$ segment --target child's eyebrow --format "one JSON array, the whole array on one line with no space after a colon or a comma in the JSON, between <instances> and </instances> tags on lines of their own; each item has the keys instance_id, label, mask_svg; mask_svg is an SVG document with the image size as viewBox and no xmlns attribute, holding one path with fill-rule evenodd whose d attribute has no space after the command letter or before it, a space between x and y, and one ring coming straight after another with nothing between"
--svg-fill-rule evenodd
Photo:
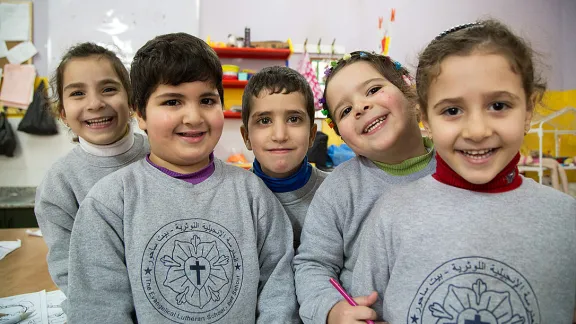
<instances>
[{"instance_id":1,"label":"child's eyebrow","mask_svg":"<svg viewBox=\"0 0 576 324\"><path fill-rule=\"evenodd\" d=\"M104 79L98 82L100 85L107 84L111 84L120 85L122 84L118 81L113 79Z\"/></svg>"},{"instance_id":2,"label":"child's eyebrow","mask_svg":"<svg viewBox=\"0 0 576 324\"><path fill-rule=\"evenodd\" d=\"M440 107L440 106L455 105L460 105L464 101L462 97L458 97L454 98L445 98L437 102L433 107L433 109L436 109Z\"/></svg>"},{"instance_id":3,"label":"child's eyebrow","mask_svg":"<svg viewBox=\"0 0 576 324\"><path fill-rule=\"evenodd\" d=\"M77 83L71 83L67 85L63 88L63 92L64 91L70 88L80 88L85 87L85 83L79 82L75 82Z\"/></svg>"},{"instance_id":4,"label":"child's eyebrow","mask_svg":"<svg viewBox=\"0 0 576 324\"><path fill-rule=\"evenodd\" d=\"M303 115L307 113L303 110L287 110L287 112L286 110L287 114L301 114Z\"/></svg>"},{"instance_id":5,"label":"child's eyebrow","mask_svg":"<svg viewBox=\"0 0 576 324\"><path fill-rule=\"evenodd\" d=\"M385 81L385 79L381 77L379 77L375 78L369 79L361 83L357 86L358 91L359 90L365 87L372 82L377 81Z\"/></svg>"},{"instance_id":6,"label":"child's eyebrow","mask_svg":"<svg viewBox=\"0 0 576 324\"><path fill-rule=\"evenodd\" d=\"M199 97L201 98L210 97L219 97L219 94L218 93L210 92L206 92L202 93Z\"/></svg>"},{"instance_id":7,"label":"child's eyebrow","mask_svg":"<svg viewBox=\"0 0 576 324\"><path fill-rule=\"evenodd\" d=\"M509 100L520 100L520 98L516 95L507 91L497 91L485 94L484 95L485 100L493 100L499 98L505 98Z\"/></svg>"},{"instance_id":8,"label":"child's eyebrow","mask_svg":"<svg viewBox=\"0 0 576 324\"><path fill-rule=\"evenodd\" d=\"M271 112L269 111L259 111L261 112L256 112L251 115L250 117L253 118L265 116L267 116L271 115Z\"/></svg>"},{"instance_id":9,"label":"child's eyebrow","mask_svg":"<svg viewBox=\"0 0 576 324\"><path fill-rule=\"evenodd\" d=\"M168 93L163 93L159 95L156 96L156 98L183 98L186 96L180 93L174 92L170 92Z\"/></svg>"}]
</instances>

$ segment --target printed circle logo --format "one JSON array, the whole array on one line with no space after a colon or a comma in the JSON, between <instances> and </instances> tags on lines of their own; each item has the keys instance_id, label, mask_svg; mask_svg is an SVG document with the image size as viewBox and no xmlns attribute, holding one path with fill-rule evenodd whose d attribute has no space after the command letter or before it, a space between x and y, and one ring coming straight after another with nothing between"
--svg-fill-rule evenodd
<instances>
[{"instance_id":1,"label":"printed circle logo","mask_svg":"<svg viewBox=\"0 0 576 324\"><path fill-rule=\"evenodd\" d=\"M407 323L412 324L418 323L453 324L541 324L538 302L530 284L519 272L504 263L492 259L480 257L465 257L448 261L437 268L429 275L421 285L411 304L407 318Z\"/></svg>"},{"instance_id":2,"label":"printed circle logo","mask_svg":"<svg viewBox=\"0 0 576 324\"><path fill-rule=\"evenodd\" d=\"M226 315L237 299L242 284L243 274L242 258L237 241L227 229L216 223L201 219L188 219L169 223L156 232L149 241L143 254L141 274L143 289L149 301L163 316L176 322L183 323L191 321L216 322Z\"/></svg>"}]
</instances>

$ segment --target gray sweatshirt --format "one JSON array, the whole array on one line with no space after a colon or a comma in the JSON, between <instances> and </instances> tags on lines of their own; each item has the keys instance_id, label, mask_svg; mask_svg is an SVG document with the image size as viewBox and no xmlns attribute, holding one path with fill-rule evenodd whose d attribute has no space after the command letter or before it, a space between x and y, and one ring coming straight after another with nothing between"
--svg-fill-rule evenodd
<instances>
[{"instance_id":1,"label":"gray sweatshirt","mask_svg":"<svg viewBox=\"0 0 576 324\"><path fill-rule=\"evenodd\" d=\"M49 250L47 256L48 268L53 281L67 295L68 283L68 263L70 239L72 229L79 206L95 183L107 175L144 157L149 151L148 139L139 134L134 134L134 142L131 148L125 153L115 156L96 156L88 153L79 146L75 147L72 151L55 163L47 172L43 180L36 191L35 206L35 214L44 238Z\"/></svg>"},{"instance_id":2,"label":"gray sweatshirt","mask_svg":"<svg viewBox=\"0 0 576 324\"><path fill-rule=\"evenodd\" d=\"M377 199L384 193L433 173L437 162L433 158L424 169L406 176L393 176L381 170L371 160L360 156L352 159L337 167L325 180L316 193L309 208L302 233L300 246L294 259L296 290L300 307L300 316L305 323L326 323L327 315L330 310L342 297L329 282L329 278L338 278L345 289L349 289L352 279L351 277L356 258L357 238L363 223Z\"/></svg>"},{"instance_id":3,"label":"gray sweatshirt","mask_svg":"<svg viewBox=\"0 0 576 324\"><path fill-rule=\"evenodd\" d=\"M300 238L302 229L307 212L315 193L329 173L325 172L313 167L311 175L307 183L300 189L293 191L281 193L274 193L282 204L292 224L294 235L294 247L297 248L300 244Z\"/></svg>"},{"instance_id":4,"label":"gray sweatshirt","mask_svg":"<svg viewBox=\"0 0 576 324\"><path fill-rule=\"evenodd\" d=\"M429 176L381 198L375 206L361 234L360 250L353 276L352 294L362 295L374 290L382 297L375 305L378 314L389 323L523 323L539 324L572 323L576 291L576 199L551 188L545 187L525 178L519 188L508 192L494 194L473 192L443 184Z\"/></svg>"},{"instance_id":5,"label":"gray sweatshirt","mask_svg":"<svg viewBox=\"0 0 576 324\"><path fill-rule=\"evenodd\" d=\"M190 322L209 323L291 323L298 322L297 307L291 263L293 256L292 229L284 210L279 202L258 177L249 172L214 159L215 171L207 180L195 185L169 176L142 160L107 177L94 186L80 207L71 240L70 259L69 318L72 323L186 323Z\"/></svg>"}]
</instances>

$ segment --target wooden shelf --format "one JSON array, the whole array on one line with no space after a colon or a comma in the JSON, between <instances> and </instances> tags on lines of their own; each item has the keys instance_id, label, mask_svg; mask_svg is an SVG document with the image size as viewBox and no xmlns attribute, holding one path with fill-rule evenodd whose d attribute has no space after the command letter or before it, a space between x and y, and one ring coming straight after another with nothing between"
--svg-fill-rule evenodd
<instances>
[{"instance_id":1,"label":"wooden shelf","mask_svg":"<svg viewBox=\"0 0 576 324\"><path fill-rule=\"evenodd\" d=\"M288 49L279 49L257 48L247 48L225 47L212 47L220 58L239 58L258 59L287 60L290 56L292 52Z\"/></svg>"},{"instance_id":2,"label":"wooden shelf","mask_svg":"<svg viewBox=\"0 0 576 324\"><path fill-rule=\"evenodd\" d=\"M223 80L223 87L226 88L243 88L247 85L248 81L230 80Z\"/></svg>"},{"instance_id":3,"label":"wooden shelf","mask_svg":"<svg viewBox=\"0 0 576 324\"><path fill-rule=\"evenodd\" d=\"M241 119L241 112L235 112L227 110L225 110L224 113L224 118L237 119Z\"/></svg>"}]
</instances>

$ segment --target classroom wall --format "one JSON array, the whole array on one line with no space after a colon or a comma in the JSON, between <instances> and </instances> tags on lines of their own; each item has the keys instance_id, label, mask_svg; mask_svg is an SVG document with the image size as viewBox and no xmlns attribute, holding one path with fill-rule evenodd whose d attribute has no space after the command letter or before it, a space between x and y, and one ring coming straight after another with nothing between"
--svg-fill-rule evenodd
<instances>
[{"instance_id":1,"label":"classroom wall","mask_svg":"<svg viewBox=\"0 0 576 324\"><path fill-rule=\"evenodd\" d=\"M561 44L560 48L562 52L562 60L561 64L563 80L563 85L557 90L567 90L576 89L576 1L572 0L563 0L561 14ZM574 107L576 107L576 103L573 103Z\"/></svg>"},{"instance_id":2,"label":"classroom wall","mask_svg":"<svg viewBox=\"0 0 576 324\"><path fill-rule=\"evenodd\" d=\"M576 56L576 44L573 39L576 32L576 1L572 0L464 0L460 1L446 0L390 0L386 1L370 0L290 0L248 0L244 1L228 0L200 0L200 16L198 36L204 39L209 35L214 41L225 41L229 33L243 34L245 25L251 28L252 40L285 40L291 37L294 43L302 43L306 37L311 42L317 42L321 36L324 43L329 43L334 38L349 51L357 49L376 50L378 42L376 29L379 16L387 16L391 7L397 8L396 22L392 31L390 55L410 67L416 65L416 56L426 43L444 29L488 15L501 19L530 40L536 50L542 54L545 75L548 79L554 101L561 100L568 92L561 91L576 89L576 65L573 61ZM38 185L47 167L74 146L64 130L60 135L48 138L34 137L18 132L20 146L17 157L12 158L0 157L0 186ZM62 14L50 7L50 0L34 0L34 41L40 53L33 59L40 75L48 75L49 71L49 58L56 55L51 49L51 40L56 36L50 26L62 20ZM227 119L222 139L216 150L217 156L225 158L232 149L244 149L239 133L240 120ZM242 62L256 68L271 64L283 64L283 62ZM167 9L184 0L168 0L162 3ZM301 57L295 54L289 62L294 68ZM84 0L69 0L70 5L84 6ZM11 123L16 125L19 120L12 118ZM337 143L337 137L332 136L332 143ZM247 157L251 158L250 152L244 151ZM78 31L67 29L68 34ZM128 0L116 0L126 4ZM189 23L194 24L194 16Z\"/></svg>"},{"instance_id":3,"label":"classroom wall","mask_svg":"<svg viewBox=\"0 0 576 324\"><path fill-rule=\"evenodd\" d=\"M290 38L296 43L302 43L307 37L309 42L317 42L321 36L324 43L330 43L335 37L338 44L345 45L348 51L359 49L376 50L378 42L376 36L378 16L387 16L391 7L397 8L396 21L392 31L390 55L401 62L416 65L416 54L434 37L442 31L453 26L471 21L483 16L491 16L500 19L528 38L536 49L543 54L544 61L550 68L545 71L552 89L562 90L576 88L576 73L563 74L563 62L574 59L576 51L573 39L576 13L575 0L486 0L482 1L470 0L455 1L451 0L389 0L385 1L373 0L317 0L313 1L303 0L284 1L280 0L254 0L246 1L224 0L202 1L201 17L212 17L216 12L219 19L202 19L200 25L200 36L205 37L209 34L213 40L225 40L228 34L234 32L242 34L245 26L251 27L252 40L276 39L283 40ZM565 87L564 83L569 84L571 88Z\"/></svg>"},{"instance_id":4,"label":"classroom wall","mask_svg":"<svg viewBox=\"0 0 576 324\"><path fill-rule=\"evenodd\" d=\"M32 0L33 4L33 41L39 53L34 58L33 62L36 67L38 75L43 76L48 76L48 51L49 29L48 31L49 0Z\"/></svg>"},{"instance_id":5,"label":"classroom wall","mask_svg":"<svg viewBox=\"0 0 576 324\"><path fill-rule=\"evenodd\" d=\"M575 57L576 47L573 36L576 31L576 1L572 0L464 0L460 1L446 0L413 0L409 1L395 0L382 1L376 0L290 0L248 0L244 1L228 0L200 0L199 36L203 38L210 35L212 39L224 41L229 33L243 34L244 26L251 26L252 40L284 40L291 38L296 43L301 43L307 38L312 43L322 38L324 43L330 43L335 37L338 44L344 45L349 51L356 49L377 49L376 29L378 16L387 16L391 7L397 8L396 22L392 31L390 55L402 62L415 65L417 52L431 39L441 31L457 24L468 22L483 16L492 16L502 20L526 36L543 56L543 60L548 66L546 70L551 89L560 90L576 89L576 65L568 63ZM62 19L62 13L50 9L49 0L34 0L34 41L40 53L33 60L41 76L49 74L49 60L57 60L56 52L50 50L50 26ZM169 0L161 2L166 9L184 1L193 2L197 0ZM86 2L82 0L68 0L69 6L86 6ZM71 40L75 40L74 31L68 30ZM190 24L194 25L195 17L190 17ZM121 4L129 1L121 0L115 2ZM50 62L51 67L56 63Z\"/></svg>"}]
</instances>

